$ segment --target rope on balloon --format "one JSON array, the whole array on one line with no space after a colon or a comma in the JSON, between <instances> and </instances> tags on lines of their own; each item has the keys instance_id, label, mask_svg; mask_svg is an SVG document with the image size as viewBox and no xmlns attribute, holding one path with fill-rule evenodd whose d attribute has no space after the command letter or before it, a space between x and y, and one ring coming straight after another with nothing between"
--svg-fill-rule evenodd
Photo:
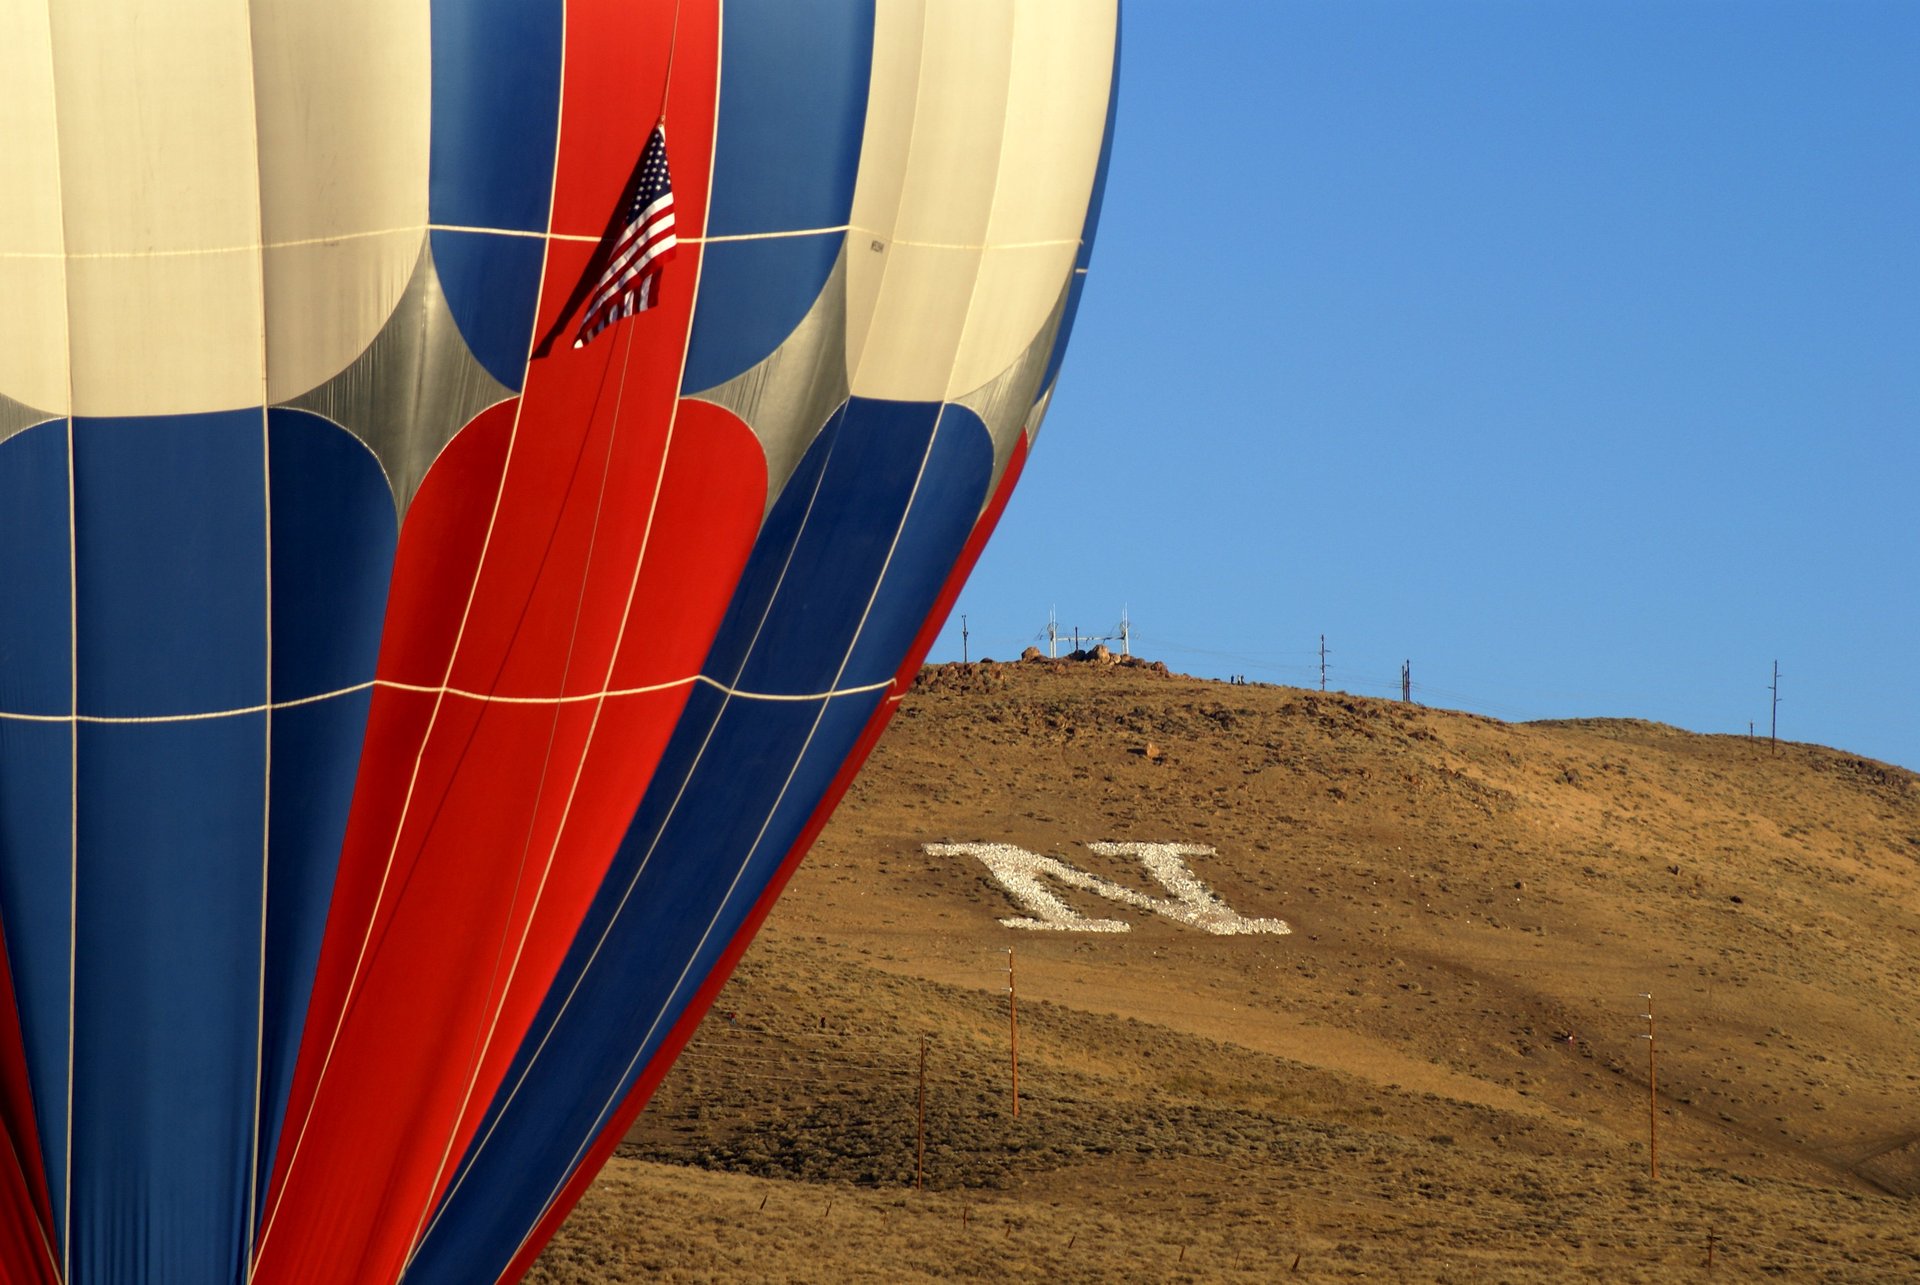
<instances>
[{"instance_id":1,"label":"rope on balloon","mask_svg":"<svg viewBox=\"0 0 1920 1285\"><path fill-rule=\"evenodd\" d=\"M642 181L643 162L637 165L615 204L593 256L553 324L531 356L536 359L547 355L578 307L601 282L615 246L625 228L638 184ZM467 1088L461 1111L463 1117L477 1086L480 1062L495 1038L502 1005L513 983L532 923L531 914L522 925L520 939L508 959L511 928L501 937L488 987L487 1000L492 1016L471 1042L466 1061L465 1077ZM596 544L602 515L605 511L607 487L630 364L634 327L630 324L623 328L618 378L600 473L600 483L590 528ZM592 436L591 426L597 422L614 362L610 359L603 364L587 418L587 427L576 455L566 491L571 494ZM589 576L587 567L583 567L574 614L573 634L568 646L566 664L562 676L562 691L571 670L581 620L585 609ZM439 1219L433 1202L421 1210L411 1238L412 1244L407 1261L409 1265ZM676 0L667 64L663 82L659 126L664 127L666 103L670 87L681 2ZM549 771L555 766L553 757L560 714L556 705L541 770L540 791L545 794ZM530 818L516 877L515 901L519 898L518 887L527 877L536 827ZM436 1189L445 1175L446 1166L453 1160L457 1128L449 1135L435 1178ZM536 907L560 842L558 833L537 881L534 899ZM577 789L587 750L584 746L574 764L572 788ZM478 732L476 724L460 751L461 762ZM515 637L531 603L523 604L520 621L515 623ZM505 672L507 658L504 654L494 682ZM558 532L558 522L549 537L548 553ZM666 459L664 444L659 469L665 471ZM644 558L645 540L643 536L640 557ZM540 562L543 570L547 559L544 553ZM633 573L638 579L638 564ZM653 525L649 514L648 529ZM572 795L569 789L569 811Z\"/></svg>"}]
</instances>

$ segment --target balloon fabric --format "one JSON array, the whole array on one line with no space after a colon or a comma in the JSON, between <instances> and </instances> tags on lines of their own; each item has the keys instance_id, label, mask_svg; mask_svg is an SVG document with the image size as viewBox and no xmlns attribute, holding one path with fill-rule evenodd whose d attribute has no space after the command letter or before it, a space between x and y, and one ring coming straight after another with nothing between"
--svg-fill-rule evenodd
<instances>
[{"instance_id":1,"label":"balloon fabric","mask_svg":"<svg viewBox=\"0 0 1920 1285\"><path fill-rule=\"evenodd\" d=\"M643 1107L891 717L1020 475L1055 385L1089 262L1115 106L1116 0L0 0L0 629L0 1279L21 1282L469 1283L520 1278ZM677 249L645 287L658 293L582 347L535 348L610 271L638 157L663 124Z\"/></svg>"}]
</instances>

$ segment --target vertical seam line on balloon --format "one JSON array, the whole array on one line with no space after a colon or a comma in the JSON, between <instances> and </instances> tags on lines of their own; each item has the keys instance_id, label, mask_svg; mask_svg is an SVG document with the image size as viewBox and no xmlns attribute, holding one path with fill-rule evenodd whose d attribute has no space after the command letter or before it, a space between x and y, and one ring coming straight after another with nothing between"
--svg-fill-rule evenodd
<instances>
[{"instance_id":1,"label":"vertical seam line on balloon","mask_svg":"<svg viewBox=\"0 0 1920 1285\"><path fill-rule=\"evenodd\" d=\"M830 698L822 701L806 739L795 756L786 779L762 823L761 827L716 910L644 1037L616 1082L619 1086L596 1113L595 1123L575 1149L559 1184L550 1191L535 1227L544 1219L609 1120L611 1114L630 1090L630 1080L710 938L715 924L719 921L785 799L832 702ZM856 650L867 620L883 586L899 540L910 519L913 506L944 417L945 403L936 416L916 478L861 620L850 638L835 681L842 675Z\"/></svg>"},{"instance_id":2,"label":"vertical seam line on balloon","mask_svg":"<svg viewBox=\"0 0 1920 1285\"><path fill-rule=\"evenodd\" d=\"M559 848L573 794L570 788L567 804L555 832L554 840L523 924L512 962L497 993L489 983L489 1000L498 997L492 1008L492 1013L470 1056L467 1085L434 1176L434 1185L437 1186L451 1156L454 1141L478 1081L479 1070L489 1050L524 948L538 910L539 902ZM621 409L624 404L624 390L629 370L634 327L631 317L624 329L621 372L610 422L587 554L583 565L571 636L561 678L563 692L576 653L580 620L584 612L588 585L591 578L594 550L598 543L600 522L610 475ZM535 808L529 819L513 900L509 906L518 901L520 884L525 875L527 862L538 821L538 801L545 792L561 716L561 702L553 705L547 749L535 798ZM670 416L667 435L662 447L653 501L636 557L632 583L637 585L658 504L658 500L672 439L673 420ZM425 1228L434 1212L434 1202L430 1193L427 1205L422 1210L411 1236L407 1261L409 1266L422 1241ZM572 787L576 789L590 749L593 731L606 698L604 690L598 699L586 742L581 748ZM602 683L602 689L610 681L619 653L619 635L609 656L607 674ZM496 978L500 955L504 954L507 934L511 933L511 913L495 960ZM690 305L688 320L688 337L691 331L692 310ZM669 414L677 415L677 380L675 390L675 410ZM632 587L626 604L631 607ZM626 621L623 615L621 635Z\"/></svg>"},{"instance_id":3,"label":"vertical seam line on balloon","mask_svg":"<svg viewBox=\"0 0 1920 1285\"><path fill-rule=\"evenodd\" d=\"M538 908L539 899L564 833L565 821L573 797L571 788L541 876L515 949L514 959L497 993L499 998L469 1060L467 1085L433 1181L437 1186L451 1156L454 1140L478 1082L479 1068L491 1045L498 1021ZM625 328L621 377L616 393L616 401L610 426L606 461L603 466L600 497L603 503L621 405L624 401L624 390L630 357L633 328L630 317ZM632 583L637 584L645 554L645 548L657 508L659 492L671 443L672 423L670 418L667 440L663 442L653 501L634 567ZM603 510L597 505L586 565L582 577L580 596L576 608L574 637L569 646L567 668L571 667L574 647L577 643L579 618L584 606L587 582L591 575L592 547L597 542L599 518ZM414 1229L407 1262L409 1266L424 1240L426 1230L436 1221L434 1203L430 1197L427 1207L423 1209ZM544 795L560 718L560 706L556 702L550 731L547 757L543 760L538 795ZM518 901L520 882L524 877L528 858L537 824L538 794L534 815L530 816L513 900ZM605 701L604 692L598 699L586 744L580 750L572 785L576 789L590 748L592 732ZM511 915L496 958L496 971L501 956L505 953L506 935L511 933ZM619 641L617 637L608 662L609 677L619 654ZM490 980L489 999L495 994ZM631 587L627 604L631 607ZM691 324L691 310L689 316L689 335ZM563 672L562 685L564 690L565 676Z\"/></svg>"},{"instance_id":4,"label":"vertical seam line on balloon","mask_svg":"<svg viewBox=\"0 0 1920 1285\"><path fill-rule=\"evenodd\" d=\"M723 701L721 708L716 711L700 748L696 753L694 761L687 768L675 797L653 838L645 855L636 869L620 901L589 958L575 982L548 1032L549 1036L577 992L598 957L600 949L611 934L614 926L623 914L632 894L663 839L667 828L692 782L706 751L724 716L728 702ZM516 1259L526 1247L527 1242L547 1216L554 1203L565 1189L573 1174L603 1127L607 1111L625 1095L623 1089L616 1092L612 1101L597 1114L596 1121L586 1138L576 1148L557 1185L552 1188L543 1204L539 1215L523 1236L513 1255ZM792 558L799 546L806 527L806 520L811 518L813 504L824 481L833 450L833 446L839 444L837 435L835 443L829 447L828 461L823 461L820 477L816 480L814 493L810 498L808 510L789 547L787 559L782 569L782 574L773 594L769 596L768 605L740 663L739 674L744 674L766 622L771 616L777 602L780 588L784 583L786 572L790 567ZM924 26L924 3L922 3L923 22L920 34L919 71L915 88L915 101L918 102L920 83L924 79L927 44ZM900 208L904 203L906 176L903 172L900 191L896 198L894 228L898 226ZM881 279L879 287L875 292L875 311L884 292L885 278L890 265L884 262L881 266ZM850 368L847 373L850 399L857 380L857 372ZM872 75L872 60L870 56L869 73L869 111L871 111ZM863 334L860 347L861 361L865 359L867 340ZM619 1079L623 1085L634 1063L630 1060L628 1068ZM871 310L868 317L867 335L871 333L873 318ZM636 1061L647 1045L644 1039L635 1056ZM911 155L912 141L911 136L908 145L909 160ZM823 701L821 713L824 714L827 703ZM546 1042L544 1037L539 1048L544 1049ZM910 165L903 165L903 169L910 171ZM650 1041L652 1034L651 1029L646 1038ZM889 228L888 235L890 239L893 228ZM814 723L817 729L819 715ZM654 1025L657 1030L658 1021L657 1017ZM813 733L809 732L809 744ZM717 139L717 123L716 119L716 143Z\"/></svg>"},{"instance_id":5,"label":"vertical seam line on balloon","mask_svg":"<svg viewBox=\"0 0 1920 1285\"><path fill-rule=\"evenodd\" d=\"M601 686L611 685L623 648L660 503L682 402L681 391L694 339L694 330L701 296L699 288L707 257L703 249L695 259L692 286L678 370L670 388L671 400L667 430L662 446L653 495L614 641ZM715 176L720 142L720 120L725 48L725 0L717 0L713 13L713 81L708 120L708 168L701 206L701 235L711 226ZM565 835L577 792L605 704L604 695L595 706L562 810L538 889L502 992L502 1001L515 978L539 903ZM669 46L666 93L671 93L671 67L675 49ZM500 1014L497 1009L487 1036L488 1047L492 1044ZM676 0L673 42L676 45L681 0ZM467 1090L470 1099L474 1084L470 1083ZM663 101L663 118L668 103Z\"/></svg>"},{"instance_id":6,"label":"vertical seam line on balloon","mask_svg":"<svg viewBox=\"0 0 1920 1285\"><path fill-rule=\"evenodd\" d=\"M628 627L661 494L682 399L681 389L694 339L694 327L700 301L699 284L707 259L703 249L695 263L692 297L689 306L680 366L671 388L672 401L666 437L662 447L660 464L639 557L636 560L614 645L610 654L603 686L611 682ZM726 42L725 0L716 0L713 10L713 85L708 122L708 169L701 209L701 233L703 237L711 225L715 175L720 144L722 87L724 76L724 53ZM596 706L555 835L547 866L549 872L568 823L579 783L604 704L604 698ZM675 53L681 0L675 0L674 32L669 49L665 93L670 94L672 60ZM521 1239L509 1261L518 1256L532 1230L540 1225L538 1219ZM519 956L517 951L514 968L517 972ZM663 117L668 103L663 101ZM522 949L526 940L523 932Z\"/></svg>"},{"instance_id":7,"label":"vertical seam line on balloon","mask_svg":"<svg viewBox=\"0 0 1920 1285\"><path fill-rule=\"evenodd\" d=\"M612 681L631 616L664 482L681 402L681 388L689 360L700 297L699 286L707 258L703 251L696 259L680 367L672 386L673 402L647 522L602 685L603 691ZM724 74L725 0L716 0L714 28L714 81L709 119L709 165L702 209L702 235L710 227L719 142L721 93ZM553 852L549 854L548 870L566 829L585 763L605 702L604 693L597 701L580 758L555 835ZM670 93L672 52L670 48L667 89ZM676 0L675 31L677 36L680 0Z\"/></svg>"},{"instance_id":8,"label":"vertical seam line on balloon","mask_svg":"<svg viewBox=\"0 0 1920 1285\"><path fill-rule=\"evenodd\" d=\"M735 686L717 682L703 674L699 678L722 693L722 703L712 716L700 747L683 773L677 790L646 853L628 881L620 900L560 1006L503 1102L500 1110L473 1150L474 1157L483 1151L497 1129L505 1112L517 1098L520 1089L543 1054L554 1030L570 1008L582 982L597 960L614 923L618 921L689 786L694 773L733 698L749 698ZM755 645L776 602L825 477L826 465L831 459L835 443L829 443L827 458L814 482L807 509L788 547L787 554L749 646L735 669L733 685L743 676ZM471 1170L470 1166L460 1173L442 1204L443 1210ZM805 696L790 699L811 700L819 697ZM841 693L827 692L828 697Z\"/></svg>"},{"instance_id":9,"label":"vertical seam line on balloon","mask_svg":"<svg viewBox=\"0 0 1920 1285\"><path fill-rule=\"evenodd\" d=\"M72 1209L72 1169L77 960L78 833L79 824L77 534L76 437L72 273L71 263L65 256L69 246L64 198L64 150L59 127L59 69L53 46L53 0L47 0L49 87L55 154L55 184L61 225L63 326L66 343L67 408L67 494L68 540L70 732L69 739L69 909L67 979L66 1069L61 1207L57 1215L60 1246L54 1265L56 1277L65 1282L70 1276Z\"/></svg>"},{"instance_id":10,"label":"vertical seam line on balloon","mask_svg":"<svg viewBox=\"0 0 1920 1285\"><path fill-rule=\"evenodd\" d=\"M896 244L895 235L899 229L912 167L911 161L915 136L918 132L910 122L906 153L901 162L900 185L895 195L893 216L883 234L888 244ZM863 366L867 359L874 322L886 293L886 282L895 257L889 255L882 259L878 283L873 291L864 329L859 339L859 363ZM925 27L928 5L927 0L920 0L919 47L913 96L914 116L917 121L921 91L927 76L928 39ZM850 363L847 373L850 396L859 388L859 369ZM870 62L867 113L871 119L873 63L878 56L877 40ZM849 270L848 285L850 306L852 285L852 239L848 237ZM858 195L858 176L856 172L855 203ZM848 217L852 225L852 208Z\"/></svg>"},{"instance_id":11,"label":"vertical seam line on balloon","mask_svg":"<svg viewBox=\"0 0 1920 1285\"><path fill-rule=\"evenodd\" d=\"M552 255L550 248L542 257L540 283L535 296L534 323L529 332L527 355L523 362L522 388L515 409L507 456L503 462L500 485L497 491L494 510L469 592L467 607L449 659L443 683L450 683L459 647L479 584L487 550L491 542L493 528L506 487L506 479L525 406L526 393L531 382L533 354L540 337L539 308ZM560 35L558 73L554 103L554 153L549 179L548 209L546 220L548 234L552 233L565 131L569 5L563 0L559 6ZM412 793L427 743L423 737L420 754L416 761L413 780L409 782L407 805L411 803ZM410 1246L399 1275L403 1281L412 1264L417 1245ZM428 729L429 738L445 694L436 698ZM396 829L393 849L396 853L401 831ZM370 919L366 936L370 940L374 920ZM389 854L388 869L390 873L393 853ZM363 939L362 952L364 957L367 942ZM337 1042L339 1030L337 1025L334 1038ZM343 1003L342 1020L347 1009Z\"/></svg>"},{"instance_id":12,"label":"vertical seam line on balloon","mask_svg":"<svg viewBox=\"0 0 1920 1285\"><path fill-rule=\"evenodd\" d=\"M630 1090L630 1080L701 953L755 856L809 750L831 704L831 700L822 702L813 724L754 842L741 862L732 882L682 971L618 1081L619 1086L597 1113L594 1127L578 1146L559 1185L550 1191L535 1228L543 1221L619 1104ZM911 519L911 514L949 404L943 395L913 487L863 614L848 642L847 650L832 683L837 686L853 657L884 584L900 539ZM964 345L967 327L978 296L979 277L985 256L976 270L975 287L968 297L968 304L946 383L952 383L952 369L958 367L960 346ZM1001 161L996 165L993 190L988 204L988 225L990 231L994 201L997 197L1004 166L1004 146L1008 120L1007 105L1003 104L1002 145ZM1011 23L1007 58L1010 68L1016 44ZM923 69L926 45L924 27L922 37L922 65ZM1012 6L1014 22L1018 19L1018 0ZM514 1257L527 1246L525 1236Z\"/></svg>"},{"instance_id":13,"label":"vertical seam line on balloon","mask_svg":"<svg viewBox=\"0 0 1920 1285\"><path fill-rule=\"evenodd\" d=\"M241 1271L251 1262L256 1212L264 1037L268 895L270 867L271 773L273 705L272 664L272 562L270 432L269 408L271 383L268 353L267 258L265 216L265 177L262 171L260 101L254 58L254 26L251 5L240 0L248 37L249 94L255 142L255 181L259 284L260 428L262 507L264 672L263 759L258 949L256 956L256 1015L251 1122L247 1134L245 1218L241 1228Z\"/></svg>"},{"instance_id":14,"label":"vertical seam line on balloon","mask_svg":"<svg viewBox=\"0 0 1920 1285\"><path fill-rule=\"evenodd\" d=\"M436 698L420 742L375 899L363 932L360 947L309 1099L284 1172L283 1188L289 1184L352 1002L398 851L422 766L446 694L444 689ZM477 556L459 626L447 658L442 687L450 683L480 585L511 470L531 375L532 352L538 336L537 316L551 255L542 255L540 279L535 294L535 324L530 330L519 390L487 529ZM547 222L551 231L565 120L566 31L567 5L560 4L561 27L559 81L555 104L554 155L550 172ZM283 1200L284 1190L272 1200L255 1251L255 1266L248 1271L250 1282Z\"/></svg>"}]
</instances>

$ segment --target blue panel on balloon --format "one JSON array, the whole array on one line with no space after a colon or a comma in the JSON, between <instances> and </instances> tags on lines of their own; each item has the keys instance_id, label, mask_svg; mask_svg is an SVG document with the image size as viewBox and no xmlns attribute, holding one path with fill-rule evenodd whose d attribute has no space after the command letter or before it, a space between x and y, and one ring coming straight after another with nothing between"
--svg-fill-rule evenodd
<instances>
[{"instance_id":1,"label":"blue panel on balloon","mask_svg":"<svg viewBox=\"0 0 1920 1285\"><path fill-rule=\"evenodd\" d=\"M0 443L0 713L63 715L71 712L72 654L70 616L67 427L64 420L31 428Z\"/></svg>"},{"instance_id":2,"label":"blue panel on balloon","mask_svg":"<svg viewBox=\"0 0 1920 1285\"><path fill-rule=\"evenodd\" d=\"M492 1110L408 1277L419 1285L449 1285L497 1277L542 1206L565 1180L645 1062L635 1051L657 1045L685 1000L672 985L706 938L716 950L725 944L715 917L766 820L770 802L813 735L827 701L764 703L751 710L707 690L680 726L693 731L668 751L682 767L705 751L719 768L697 779L688 796L675 801L667 791L651 791L557 981L554 993L572 999L565 1018L536 1060L523 1052L510 1071L506 1085L519 1088L506 1112ZM551 997L534 1025L536 1034L555 1024L555 1004ZM690 839L723 860L684 860ZM755 784L750 799L719 787L723 779ZM631 888L626 914L613 920L621 895ZM581 968L596 943L600 949L590 972ZM683 990L698 987L698 977L688 975Z\"/></svg>"},{"instance_id":3,"label":"blue panel on balloon","mask_svg":"<svg viewBox=\"0 0 1920 1285\"><path fill-rule=\"evenodd\" d=\"M828 5L796 3L792 0L729 0L724 7L722 70L709 235L734 235L843 226L848 221L863 135L872 52L873 12L872 2Z\"/></svg>"},{"instance_id":4,"label":"blue panel on balloon","mask_svg":"<svg viewBox=\"0 0 1920 1285\"><path fill-rule=\"evenodd\" d=\"M261 1085L263 1121L255 1198L263 1198L290 1083L350 808L372 692L356 688L374 679L397 532L393 501L379 464L360 441L321 417L294 410L271 410L273 690L276 701L298 700L334 691L346 694L276 711L271 722L272 761L268 919Z\"/></svg>"},{"instance_id":5,"label":"blue panel on balloon","mask_svg":"<svg viewBox=\"0 0 1920 1285\"><path fill-rule=\"evenodd\" d=\"M540 232L546 231L560 99L564 9L563 0L434 0L431 7L432 119L429 207L434 224Z\"/></svg>"},{"instance_id":6,"label":"blue panel on balloon","mask_svg":"<svg viewBox=\"0 0 1920 1285\"><path fill-rule=\"evenodd\" d=\"M260 410L154 418L75 420L74 455L77 548L78 700L81 714L119 717L198 713L260 706L266 695L267 568L265 463Z\"/></svg>"},{"instance_id":7,"label":"blue panel on balloon","mask_svg":"<svg viewBox=\"0 0 1920 1285\"><path fill-rule=\"evenodd\" d=\"M271 725L272 757L270 832L261 1081L262 1120L256 1176L256 1210L261 1212L284 1114L347 824L372 692L361 691L274 712Z\"/></svg>"},{"instance_id":8,"label":"blue panel on balloon","mask_svg":"<svg viewBox=\"0 0 1920 1285\"><path fill-rule=\"evenodd\" d=\"M820 295L846 238L840 231L818 235L708 244L702 261L698 296L682 385L683 392L695 393L719 385L758 364L789 338Z\"/></svg>"},{"instance_id":9,"label":"blue panel on balloon","mask_svg":"<svg viewBox=\"0 0 1920 1285\"><path fill-rule=\"evenodd\" d=\"M930 451L939 405L852 399L809 450L826 463L816 487L804 488L791 481L781 497L781 505L791 496L804 521L793 538L791 558L780 558L783 579L762 627L746 636L754 648L739 667L738 685L756 692L812 694L837 685L853 633L864 620ZM729 650L716 642L714 675L724 674ZM749 602L760 587L743 582L738 598ZM982 434L979 446L990 460L991 445ZM777 534L770 520L761 542Z\"/></svg>"},{"instance_id":10,"label":"blue panel on balloon","mask_svg":"<svg viewBox=\"0 0 1920 1285\"><path fill-rule=\"evenodd\" d=\"M391 493L379 463L361 441L324 418L299 410L275 409L269 412L272 547L272 691L276 702L304 698L369 682L374 677L387 594L397 541L397 522Z\"/></svg>"},{"instance_id":11,"label":"blue panel on balloon","mask_svg":"<svg viewBox=\"0 0 1920 1285\"><path fill-rule=\"evenodd\" d=\"M931 609L984 505L993 462L993 443L982 421L971 410L950 404L945 407L918 478L911 505L888 557L885 574L848 657L839 687L891 680ZM887 404L856 400L849 405L849 420Z\"/></svg>"},{"instance_id":12,"label":"blue panel on balloon","mask_svg":"<svg viewBox=\"0 0 1920 1285\"><path fill-rule=\"evenodd\" d=\"M704 671L749 693L731 697L704 686L693 693L611 869L444 1207L409 1280L455 1282L495 1275L646 1065L793 846L885 693L875 689L822 700L756 701L750 693L803 693L890 677L962 548L984 499L993 447L978 419L955 408L855 400L816 439L764 526Z\"/></svg>"},{"instance_id":13,"label":"blue panel on balloon","mask_svg":"<svg viewBox=\"0 0 1920 1285\"><path fill-rule=\"evenodd\" d=\"M843 228L849 219L863 136L871 59L873 14L871 2L829 6L781 0L732 0L724 6L722 73L708 233L711 237ZM820 294L845 237L833 234L743 242L709 242L701 268L700 295L681 388L692 393L723 383L764 360L787 338Z\"/></svg>"},{"instance_id":14,"label":"blue panel on balloon","mask_svg":"<svg viewBox=\"0 0 1920 1285\"><path fill-rule=\"evenodd\" d=\"M242 1276L253 1139L267 771L265 713L233 717L139 725L81 725L79 736L79 820L72 1141L72 1279L89 1281L158 1280L233 1281Z\"/></svg>"},{"instance_id":15,"label":"blue panel on balloon","mask_svg":"<svg viewBox=\"0 0 1920 1285\"><path fill-rule=\"evenodd\" d=\"M470 350L488 373L508 388L518 391L522 384L531 338L543 265L544 243L542 239L438 230L430 234L432 252L446 302Z\"/></svg>"},{"instance_id":16,"label":"blue panel on balloon","mask_svg":"<svg viewBox=\"0 0 1920 1285\"><path fill-rule=\"evenodd\" d=\"M0 919L12 972L45 1170L49 1176L56 1226L63 1226L68 1032L73 803L72 782L72 725L0 720Z\"/></svg>"},{"instance_id":17,"label":"blue panel on balloon","mask_svg":"<svg viewBox=\"0 0 1920 1285\"><path fill-rule=\"evenodd\" d=\"M766 620L789 563L788 553L794 548L810 510L825 481L827 465L846 419L847 405L843 404L831 417L805 453L768 514L732 596L703 668L704 672L731 686L740 677L762 622ZM925 420L931 423L930 408L922 408ZM682 717L682 726L690 720L691 713Z\"/></svg>"}]
</instances>

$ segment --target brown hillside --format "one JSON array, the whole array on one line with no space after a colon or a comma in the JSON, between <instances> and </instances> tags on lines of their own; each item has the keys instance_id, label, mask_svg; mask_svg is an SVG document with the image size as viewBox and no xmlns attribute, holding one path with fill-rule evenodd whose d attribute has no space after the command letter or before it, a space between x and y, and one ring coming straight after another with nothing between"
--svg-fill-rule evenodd
<instances>
[{"instance_id":1,"label":"brown hillside","mask_svg":"<svg viewBox=\"0 0 1920 1285\"><path fill-rule=\"evenodd\" d=\"M1145 665L1034 661L929 668L681 1063L531 1280L1047 1278L1051 1279L1542 1278L1577 1271L1656 1281L1702 1272L1712 1235L1717 1272L1863 1280L1920 1276L1920 908L1920 776L1825 748L1693 735L1649 722L1588 720L1520 725L1366 698L1172 677ZM1284 918L1291 935L1218 936L1083 892L1054 888L1083 915L1130 921L1126 934L1013 931L998 921L1022 913L974 858L928 854L929 842L1007 842L1157 896L1139 863L1088 851L1099 840L1210 844L1192 869L1241 915ZM1659 1181L1649 1181L1646 1010L1639 992L1652 992L1658 1021ZM1017 948L1022 1111L1009 1114L1005 953ZM920 1036L929 1035L926 1192L912 1191Z\"/></svg>"}]
</instances>

